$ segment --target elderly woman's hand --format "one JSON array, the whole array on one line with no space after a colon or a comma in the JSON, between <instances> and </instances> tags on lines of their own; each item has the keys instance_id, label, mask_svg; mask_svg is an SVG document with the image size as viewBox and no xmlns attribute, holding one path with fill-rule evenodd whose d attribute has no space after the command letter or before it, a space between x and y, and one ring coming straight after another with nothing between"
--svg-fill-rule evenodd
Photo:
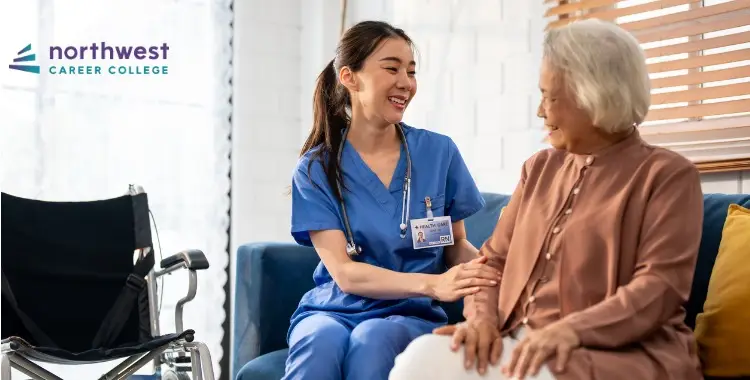
<instances>
[{"instance_id":1,"label":"elderly woman's hand","mask_svg":"<svg viewBox=\"0 0 750 380\"><path fill-rule=\"evenodd\" d=\"M485 319L480 319L476 320L471 320L453 325L444 326L433 331L438 335L452 335L451 349L456 352L463 345L465 348L465 368L470 370L476 359L478 372L483 375L487 370L488 365L494 365L498 363L502 350L502 338L499 330L495 324Z\"/></svg>"},{"instance_id":2,"label":"elderly woman's hand","mask_svg":"<svg viewBox=\"0 0 750 380\"><path fill-rule=\"evenodd\" d=\"M529 330L526 335L513 350L511 358L507 365L503 368L504 375L517 379L522 379L527 375L536 375L543 363L553 355L557 356L554 371L562 371L570 356L572 350L580 345L580 340L576 332L566 323L560 321L551 324L539 330Z\"/></svg>"}]
</instances>

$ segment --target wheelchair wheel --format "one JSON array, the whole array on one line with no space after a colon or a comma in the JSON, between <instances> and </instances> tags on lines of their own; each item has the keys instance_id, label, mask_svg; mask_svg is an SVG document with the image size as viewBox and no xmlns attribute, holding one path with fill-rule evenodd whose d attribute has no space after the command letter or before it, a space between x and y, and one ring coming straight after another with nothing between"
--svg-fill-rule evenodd
<instances>
[{"instance_id":1,"label":"wheelchair wheel","mask_svg":"<svg viewBox=\"0 0 750 380\"><path fill-rule=\"evenodd\" d=\"M162 380L190 380L190 376L185 372L177 372L171 369L166 371L162 374Z\"/></svg>"}]
</instances>

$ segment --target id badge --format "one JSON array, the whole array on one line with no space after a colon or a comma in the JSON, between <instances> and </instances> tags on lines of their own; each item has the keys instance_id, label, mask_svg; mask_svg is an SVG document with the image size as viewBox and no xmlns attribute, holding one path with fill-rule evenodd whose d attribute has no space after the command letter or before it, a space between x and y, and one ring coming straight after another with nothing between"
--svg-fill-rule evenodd
<instances>
[{"instance_id":1,"label":"id badge","mask_svg":"<svg viewBox=\"0 0 750 380\"><path fill-rule=\"evenodd\" d=\"M453 245L453 236L452 225L450 216L443 216L441 217L415 219L411 220L411 226L413 242L413 248L417 249Z\"/></svg>"},{"instance_id":2,"label":"id badge","mask_svg":"<svg viewBox=\"0 0 750 380\"><path fill-rule=\"evenodd\" d=\"M453 245L453 236L451 216L433 217L431 198L425 196L426 218L410 220L413 242L413 248L416 249Z\"/></svg>"}]
</instances>

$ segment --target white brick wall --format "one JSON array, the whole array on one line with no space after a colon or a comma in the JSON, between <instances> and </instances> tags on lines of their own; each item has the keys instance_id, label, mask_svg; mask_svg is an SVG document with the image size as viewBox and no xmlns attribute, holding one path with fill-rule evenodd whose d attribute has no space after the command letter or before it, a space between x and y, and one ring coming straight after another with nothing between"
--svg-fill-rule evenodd
<instances>
[{"instance_id":1,"label":"white brick wall","mask_svg":"<svg viewBox=\"0 0 750 380\"><path fill-rule=\"evenodd\" d=\"M537 1L493 0L350 0L347 19L348 25L367 19L385 20L405 29L415 41L419 52L418 94L407 113L406 122L449 135L456 141L482 191L510 192L517 181L520 162L542 147L538 121L533 115L538 99L537 80L543 24L541 3ZM299 149L312 121L312 97L316 76L333 55L339 32L340 2L329 0L281 0L274 2L248 0L236 3L235 74L235 119L233 162L233 246L249 241L289 241L290 200L285 194Z\"/></svg>"},{"instance_id":2,"label":"white brick wall","mask_svg":"<svg viewBox=\"0 0 750 380\"><path fill-rule=\"evenodd\" d=\"M302 41L300 8L302 0L277 0L272 2L256 0L235 1L234 72L234 105L232 143L232 190L230 250L235 253L238 246L246 242L288 240L290 203L285 194L289 181L289 173L296 160L301 119L300 90L303 76L301 46ZM235 289L235 260L232 254L230 282ZM230 346L234 345L234 336L230 335ZM234 304L230 316L233 318Z\"/></svg>"},{"instance_id":3,"label":"white brick wall","mask_svg":"<svg viewBox=\"0 0 750 380\"><path fill-rule=\"evenodd\" d=\"M419 51L420 64L418 70L419 91L406 116L406 122L449 135L456 141L482 191L511 192L518 178L521 162L544 146L541 142L540 122L533 116L539 100L537 82L543 31L542 6L540 1L491 0L413 0L405 1L383 0L350 0L349 25L365 19L379 19L391 22L407 31L414 40Z\"/></svg>"},{"instance_id":4,"label":"white brick wall","mask_svg":"<svg viewBox=\"0 0 750 380\"><path fill-rule=\"evenodd\" d=\"M232 239L233 250L244 241L279 240L286 237L289 223L290 204L285 194L289 181L289 173L296 160L301 119L300 94L303 73L300 69L302 61L301 44L301 14L299 10L303 0L279 0L271 2L256 0L235 1L235 35L234 112L232 186Z\"/></svg>"}]
</instances>

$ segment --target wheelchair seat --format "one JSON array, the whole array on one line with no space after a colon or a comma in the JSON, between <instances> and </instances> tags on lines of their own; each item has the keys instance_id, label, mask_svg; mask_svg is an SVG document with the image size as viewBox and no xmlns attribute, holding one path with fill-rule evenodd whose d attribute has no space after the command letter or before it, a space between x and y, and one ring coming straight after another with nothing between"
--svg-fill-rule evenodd
<instances>
[{"instance_id":1,"label":"wheelchair seat","mask_svg":"<svg viewBox=\"0 0 750 380\"><path fill-rule=\"evenodd\" d=\"M66 365L79 365L125 359L100 379L126 379L150 362L156 370L155 378L186 379L189 371L193 379L214 380L212 363L207 345L194 341L195 332L182 326L182 307L196 296L197 271L209 268L208 262L202 251L194 249L181 252L161 260L161 271L154 268L156 262L151 233L151 222L147 194L132 184L126 195L110 199L72 202L57 202L29 199L3 193L1 202L2 324L2 380L10 380L11 367L38 380L58 380L58 376L38 365L34 361ZM175 313L176 331L160 335L157 278L183 268L190 271L186 297L178 301Z\"/></svg>"}]
</instances>

